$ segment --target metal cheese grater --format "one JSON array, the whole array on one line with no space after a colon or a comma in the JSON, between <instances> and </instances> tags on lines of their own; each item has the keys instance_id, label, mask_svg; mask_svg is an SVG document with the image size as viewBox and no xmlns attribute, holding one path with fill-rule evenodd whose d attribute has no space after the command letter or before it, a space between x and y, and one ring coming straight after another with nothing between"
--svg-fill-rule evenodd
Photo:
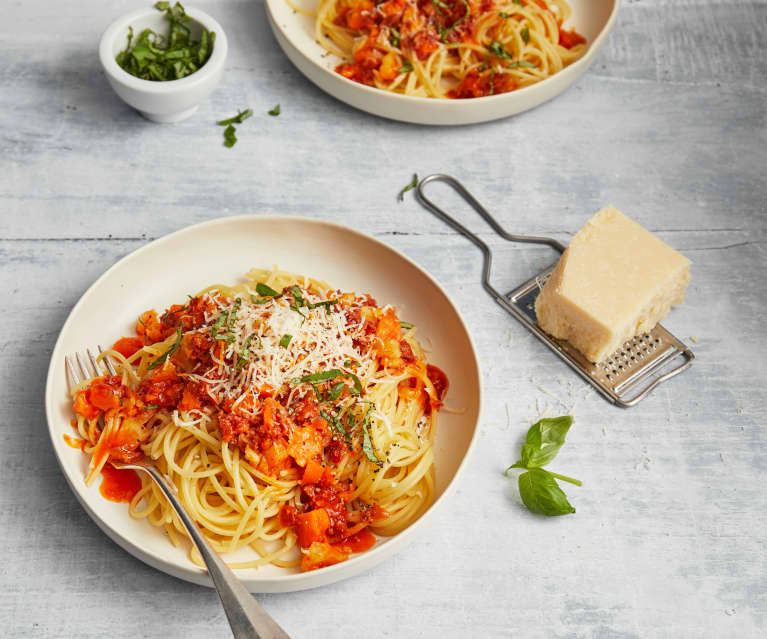
<instances>
[{"instance_id":1,"label":"metal cheese grater","mask_svg":"<svg viewBox=\"0 0 767 639\"><path fill-rule=\"evenodd\" d=\"M633 338L602 362L593 364L567 342L550 336L539 328L534 308L536 297L555 267L555 263L506 295L499 293L490 283L492 252L485 242L434 204L424 193L425 186L432 182L444 182L450 186L485 220L496 233L507 241L548 245L562 254L566 247L552 238L508 234L477 200L453 177L442 174L433 174L421 180L416 189L417 199L432 213L473 242L482 252L484 257L482 279L483 287L501 306L526 326L574 370L611 402L622 407L633 406L643 399L658 385L690 367L695 357L690 349L659 324L650 332Z\"/></svg>"}]
</instances>

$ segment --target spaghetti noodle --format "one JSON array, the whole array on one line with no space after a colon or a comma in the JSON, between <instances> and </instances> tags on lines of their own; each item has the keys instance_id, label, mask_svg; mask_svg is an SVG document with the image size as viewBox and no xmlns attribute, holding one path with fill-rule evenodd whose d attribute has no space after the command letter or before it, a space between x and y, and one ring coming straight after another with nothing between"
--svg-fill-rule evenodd
<instances>
[{"instance_id":1,"label":"spaghetti noodle","mask_svg":"<svg viewBox=\"0 0 767 639\"><path fill-rule=\"evenodd\" d=\"M509 92L541 81L561 70L583 56L586 50L585 39L573 29L565 30L562 26L572 13L567 0L320 0L315 23L315 38L328 51L345 60L335 68L340 75L357 82L405 95L439 98L474 98Z\"/></svg>"},{"instance_id":2,"label":"spaghetti noodle","mask_svg":"<svg viewBox=\"0 0 767 639\"><path fill-rule=\"evenodd\" d=\"M91 483L110 460L130 461L149 456L177 487L182 502L219 553L249 547L258 554L252 560L231 564L240 568L272 564L309 570L336 563L375 544L374 534L393 535L418 518L434 499L433 442L437 412L447 388L447 377L437 368L427 364L413 327L401 322L391 306L379 307L370 296L331 290L325 283L280 271L252 270L242 286L212 286L161 314L147 310L138 320L135 337L123 337L105 354L118 364L120 375L91 378L73 389L75 420L83 451L91 456L87 482ZM131 499L130 513L166 530L175 545L186 531L152 480L142 476L141 487ZM194 548L191 560L203 563Z\"/></svg>"}]
</instances>

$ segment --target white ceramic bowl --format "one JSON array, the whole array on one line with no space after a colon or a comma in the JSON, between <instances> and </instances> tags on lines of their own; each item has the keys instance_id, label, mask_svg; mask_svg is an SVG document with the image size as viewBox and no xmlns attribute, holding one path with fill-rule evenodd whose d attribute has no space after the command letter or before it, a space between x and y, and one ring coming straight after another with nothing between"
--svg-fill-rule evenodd
<instances>
[{"instance_id":1,"label":"white ceramic bowl","mask_svg":"<svg viewBox=\"0 0 767 639\"><path fill-rule=\"evenodd\" d=\"M209 15L199 10L187 8L186 13L192 19L189 25L194 38L199 39L202 26L216 35L212 53L207 62L197 71L181 79L169 81L151 81L134 77L119 66L114 58L126 48L129 27L133 27L134 34L138 35L144 28L150 28L159 33L167 33L168 23L164 13L152 7L135 10L119 18L108 27L101 38L99 49L100 60L110 85L125 102L136 109L149 120L162 123L178 122L191 116L197 109L201 101L213 91L220 80L228 50L227 38L220 24Z\"/></svg>"},{"instance_id":2,"label":"white ceramic bowl","mask_svg":"<svg viewBox=\"0 0 767 639\"><path fill-rule=\"evenodd\" d=\"M72 414L65 376L64 355L100 344L108 344L133 330L137 315L149 308L164 308L209 284L240 282L245 272L254 266L269 267L274 264L298 273L316 277L344 290L370 293L380 304L393 303L401 310L401 317L417 325L419 338L429 349L429 360L446 372L451 384L445 402L459 412L440 412L435 440L435 503L412 525L394 537L381 538L373 548L341 563L305 574L273 566L235 571L252 592L283 592L320 586L366 571L402 547L419 532L427 531L428 522L454 489L475 440L481 405L481 377L475 347L459 312L436 281L411 260L372 237L335 224L307 218L253 215L212 220L177 232L148 244L116 263L93 284L74 307L62 329L51 357L46 388L46 410L51 440L65 478L87 512L110 537L135 556L164 572L196 583L211 586L207 573L189 560L186 547L174 547L162 530L130 517L127 504L109 502L99 494L98 480L88 488L84 483L88 462L86 455L66 444L62 434L74 434L69 422ZM229 557L234 561L253 556L246 548Z\"/></svg>"},{"instance_id":3,"label":"white ceramic bowl","mask_svg":"<svg viewBox=\"0 0 767 639\"><path fill-rule=\"evenodd\" d=\"M484 122L510 116L535 107L559 94L580 78L594 61L617 17L620 0L569 0L574 12L565 27L574 27L588 39L588 50L583 57L568 67L543 81L513 92L480 98L456 100L406 96L381 90L346 79L333 70L342 60L328 53L314 38L314 18L295 12L286 0L266 0L267 13L271 27L279 44L292 63L309 79L327 93L356 108L380 116L409 123L440 125L457 125ZM315 12L318 0L292 0L294 4L307 11Z\"/></svg>"}]
</instances>

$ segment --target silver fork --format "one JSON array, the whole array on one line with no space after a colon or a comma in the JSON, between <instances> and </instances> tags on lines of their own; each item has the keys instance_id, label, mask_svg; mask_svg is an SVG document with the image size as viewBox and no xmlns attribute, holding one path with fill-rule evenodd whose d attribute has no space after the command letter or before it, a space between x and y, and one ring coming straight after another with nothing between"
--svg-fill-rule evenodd
<instances>
[{"instance_id":1,"label":"silver fork","mask_svg":"<svg viewBox=\"0 0 767 639\"><path fill-rule=\"evenodd\" d=\"M203 559L219 595L233 634L236 639L290 639L289 635L278 625L250 594L233 572L212 548L183 506L178 498L176 488L163 474L152 461L143 459L133 463L111 462L115 468L140 470L149 474L168 500L184 526ZM83 353L65 356L66 369L74 384L105 373L100 372L99 362L89 348ZM110 360L106 357L101 360L107 372L112 375L118 374Z\"/></svg>"}]
</instances>

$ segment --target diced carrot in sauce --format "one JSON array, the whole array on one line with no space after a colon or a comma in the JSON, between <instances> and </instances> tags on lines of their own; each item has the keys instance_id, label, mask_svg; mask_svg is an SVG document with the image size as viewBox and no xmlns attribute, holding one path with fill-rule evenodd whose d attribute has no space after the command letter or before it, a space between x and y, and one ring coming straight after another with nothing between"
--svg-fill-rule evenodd
<instances>
[{"instance_id":1,"label":"diced carrot in sauce","mask_svg":"<svg viewBox=\"0 0 767 639\"><path fill-rule=\"evenodd\" d=\"M301 483L305 485L318 483L323 477L326 468L320 463L311 459L307 462L301 482Z\"/></svg>"},{"instance_id":2,"label":"diced carrot in sauce","mask_svg":"<svg viewBox=\"0 0 767 639\"><path fill-rule=\"evenodd\" d=\"M112 348L127 358L129 358L137 352L142 349L144 345L143 340L137 337L124 337L116 341Z\"/></svg>"},{"instance_id":3,"label":"diced carrot in sauce","mask_svg":"<svg viewBox=\"0 0 767 639\"><path fill-rule=\"evenodd\" d=\"M309 548L309 552L303 555L301 565L302 571L306 572L335 564L347 560L350 553L341 548L333 546L327 543L319 542L313 542Z\"/></svg>"},{"instance_id":4,"label":"diced carrot in sauce","mask_svg":"<svg viewBox=\"0 0 767 639\"><path fill-rule=\"evenodd\" d=\"M399 66L397 62L397 56L392 52L388 52L383 59L379 71L381 77L385 80L390 81L397 77Z\"/></svg>"},{"instance_id":5,"label":"diced carrot in sauce","mask_svg":"<svg viewBox=\"0 0 767 639\"><path fill-rule=\"evenodd\" d=\"M315 542L320 541L324 541L326 538L325 534L331 523L328 513L324 508L319 508L296 516L296 522L295 526L299 544L303 548L308 548Z\"/></svg>"}]
</instances>

